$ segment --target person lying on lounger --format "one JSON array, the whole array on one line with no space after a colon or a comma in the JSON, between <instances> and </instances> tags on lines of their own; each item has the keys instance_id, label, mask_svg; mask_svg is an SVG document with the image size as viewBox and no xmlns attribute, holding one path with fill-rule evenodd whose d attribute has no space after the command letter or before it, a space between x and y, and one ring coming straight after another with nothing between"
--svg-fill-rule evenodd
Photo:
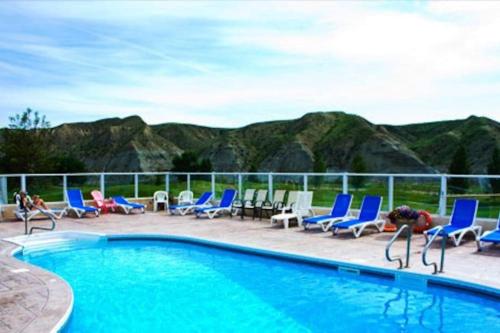
<instances>
[{"instance_id":1,"label":"person lying on lounger","mask_svg":"<svg viewBox=\"0 0 500 333\"><path fill-rule=\"evenodd\" d=\"M48 206L47 206L42 198L38 195L33 195L32 199L32 203L34 207L32 207L32 211L34 209L36 209L36 207L40 207L44 209L45 210L50 210Z\"/></svg>"},{"instance_id":2,"label":"person lying on lounger","mask_svg":"<svg viewBox=\"0 0 500 333\"><path fill-rule=\"evenodd\" d=\"M15 199L18 204L19 208L23 211L40 211L47 215L47 214L57 219L62 218L65 214L67 210L53 209L49 208L44 201L39 195L35 195L31 198L25 191L21 191L15 195Z\"/></svg>"}]
</instances>

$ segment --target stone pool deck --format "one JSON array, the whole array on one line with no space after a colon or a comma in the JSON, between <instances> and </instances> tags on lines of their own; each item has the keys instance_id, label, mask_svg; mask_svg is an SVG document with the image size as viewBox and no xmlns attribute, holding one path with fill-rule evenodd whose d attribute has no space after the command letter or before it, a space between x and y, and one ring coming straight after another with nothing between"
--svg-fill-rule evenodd
<instances>
[{"instance_id":1,"label":"stone pool deck","mask_svg":"<svg viewBox=\"0 0 500 333\"><path fill-rule=\"evenodd\" d=\"M375 232L370 229L366 230L364 236L355 240L349 231L333 238L331 233L323 233L316 229L305 231L295 227L285 230L281 227L271 227L268 220L252 221L250 217L242 221L238 218L198 219L191 216L184 217L170 216L163 212L159 213L148 213L127 216L118 214L104 215L98 218L85 218L81 219L67 218L58 221L56 231L83 231L113 234L146 234L151 233L187 236L258 248L385 268L395 268L397 264L387 262L384 258L385 247L392 234ZM14 259L9 254L17 247L10 242L0 240L0 332L49 332L64 316L72 301L71 289L64 281L52 274ZM484 252L477 252L475 242L469 239L459 247L453 247L450 242L447 248L445 264L445 272L442 276L481 284L500 289L500 247L488 246ZM411 267L408 271L430 274L432 268L422 266L421 254L424 244L423 236L415 235L412 245ZM0 239L22 235L24 231L24 222L0 222ZM393 247L393 254L402 254L406 243L398 240ZM438 259L439 251L437 243L430 251L429 256L431 260ZM50 224L46 221L42 220L30 224L42 226Z\"/></svg>"}]
</instances>

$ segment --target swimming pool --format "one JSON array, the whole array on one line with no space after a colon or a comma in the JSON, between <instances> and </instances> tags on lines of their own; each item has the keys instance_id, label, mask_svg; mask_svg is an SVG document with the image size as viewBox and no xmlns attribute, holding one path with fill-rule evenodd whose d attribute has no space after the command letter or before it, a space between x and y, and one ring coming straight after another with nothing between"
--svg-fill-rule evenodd
<instances>
[{"instance_id":1,"label":"swimming pool","mask_svg":"<svg viewBox=\"0 0 500 333\"><path fill-rule=\"evenodd\" d=\"M19 254L18 258L56 273L70 283L74 293L75 301L72 315L64 330L68 332L321 332L472 332L484 329L491 332L500 330L500 305L497 299L430 285L425 287L414 284L405 288L386 275L359 274L351 269L344 270L240 252L190 242L166 240L111 239L77 249L60 249Z\"/></svg>"}]
</instances>

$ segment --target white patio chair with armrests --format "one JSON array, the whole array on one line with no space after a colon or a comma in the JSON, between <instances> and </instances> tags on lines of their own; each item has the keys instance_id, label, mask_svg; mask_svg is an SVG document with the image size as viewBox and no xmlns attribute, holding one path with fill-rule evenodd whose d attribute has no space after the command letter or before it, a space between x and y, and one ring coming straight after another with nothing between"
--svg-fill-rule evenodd
<instances>
[{"instance_id":1,"label":"white patio chair with armrests","mask_svg":"<svg viewBox=\"0 0 500 333\"><path fill-rule=\"evenodd\" d=\"M286 190L276 190L274 193L273 200L272 202L268 201L267 201L261 206L259 218L261 221L263 214L263 212L266 212L266 217L269 217L276 214L281 208L283 208L285 200Z\"/></svg>"},{"instance_id":2,"label":"white patio chair with armrests","mask_svg":"<svg viewBox=\"0 0 500 333\"><path fill-rule=\"evenodd\" d=\"M168 192L164 191L155 191L153 197L153 209L155 212L158 211L158 204L163 204L164 206L164 210L169 210L169 197Z\"/></svg>"},{"instance_id":3,"label":"white patio chair with armrests","mask_svg":"<svg viewBox=\"0 0 500 333\"><path fill-rule=\"evenodd\" d=\"M254 220L257 215L257 211L262 207L265 202L267 198L268 190L263 189L259 190L258 190L255 198L256 199L246 203L243 209L251 209L252 211L252 217Z\"/></svg>"},{"instance_id":4,"label":"white patio chair with armrests","mask_svg":"<svg viewBox=\"0 0 500 333\"><path fill-rule=\"evenodd\" d=\"M191 191L185 190L187 191L181 191L178 197L178 205L184 205L193 204L194 200L194 195L192 191Z\"/></svg>"},{"instance_id":5,"label":"white patio chair with armrests","mask_svg":"<svg viewBox=\"0 0 500 333\"><path fill-rule=\"evenodd\" d=\"M243 207L247 204L248 204L254 200L254 196L256 191L255 189L246 189L244 193L243 199L241 200L238 199L233 201L232 206L232 216L236 216L236 215L240 214L241 218L242 219L243 219L244 211Z\"/></svg>"}]
</instances>

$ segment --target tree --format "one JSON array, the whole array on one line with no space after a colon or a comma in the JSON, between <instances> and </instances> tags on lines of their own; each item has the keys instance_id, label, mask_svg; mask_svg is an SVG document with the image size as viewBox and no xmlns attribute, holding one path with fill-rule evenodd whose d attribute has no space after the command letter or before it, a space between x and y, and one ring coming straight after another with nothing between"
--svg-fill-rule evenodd
<instances>
[{"instance_id":1,"label":"tree","mask_svg":"<svg viewBox=\"0 0 500 333\"><path fill-rule=\"evenodd\" d=\"M313 172L316 173L324 173L327 171L327 167L325 162L322 156L319 152L315 152L314 155ZM313 182L316 186L320 186L321 185L323 181L323 177L321 176L315 176Z\"/></svg>"},{"instance_id":2,"label":"tree","mask_svg":"<svg viewBox=\"0 0 500 333\"><path fill-rule=\"evenodd\" d=\"M464 145L460 145L456 151L452 159L451 163L449 167L449 174L470 174L470 166L469 168L467 153ZM448 183L450 191L454 193L461 194L465 193L468 187L468 182L466 178L450 178Z\"/></svg>"},{"instance_id":3,"label":"tree","mask_svg":"<svg viewBox=\"0 0 500 333\"><path fill-rule=\"evenodd\" d=\"M488 166L488 174L491 175L500 175L500 151L497 145L494 149L493 151L491 161ZM493 193L500 193L500 179L498 178L491 178L489 179L491 187Z\"/></svg>"},{"instance_id":4,"label":"tree","mask_svg":"<svg viewBox=\"0 0 500 333\"><path fill-rule=\"evenodd\" d=\"M206 158L205 158L201 160L198 166L198 171L203 172L209 172L213 171L212 165L210 159Z\"/></svg>"},{"instance_id":5,"label":"tree","mask_svg":"<svg viewBox=\"0 0 500 333\"><path fill-rule=\"evenodd\" d=\"M358 173L363 173L367 172L367 168L364 160L362 156L363 155L357 154L353 159L351 163L351 172ZM353 176L352 181L353 187L357 190L362 187L365 181L365 177L359 176Z\"/></svg>"},{"instance_id":6,"label":"tree","mask_svg":"<svg viewBox=\"0 0 500 333\"><path fill-rule=\"evenodd\" d=\"M196 154L192 152L187 151L175 157L174 157L172 161L173 165L171 171L178 172L196 172L198 167L197 158Z\"/></svg>"},{"instance_id":7,"label":"tree","mask_svg":"<svg viewBox=\"0 0 500 333\"><path fill-rule=\"evenodd\" d=\"M56 157L55 157L53 165L54 172L61 173L81 173L86 171L85 163L75 157L71 155L61 155Z\"/></svg>"},{"instance_id":8,"label":"tree","mask_svg":"<svg viewBox=\"0 0 500 333\"><path fill-rule=\"evenodd\" d=\"M212 172L212 166L211 161L207 158L199 159L195 153L187 151L175 157L174 157L172 161L173 165L171 171L178 172Z\"/></svg>"},{"instance_id":9,"label":"tree","mask_svg":"<svg viewBox=\"0 0 500 333\"><path fill-rule=\"evenodd\" d=\"M43 115L29 108L22 113L9 118L10 123L6 129L2 132L3 141L0 146L0 167L3 173L26 173L47 172L51 171L50 151L46 148L50 146L50 124Z\"/></svg>"},{"instance_id":10,"label":"tree","mask_svg":"<svg viewBox=\"0 0 500 333\"><path fill-rule=\"evenodd\" d=\"M249 175L248 177L248 181L251 183L258 183L259 181L259 180L258 176L254 175ZM249 169L249 170L250 173L254 173L258 172L258 168L256 164L254 163L252 163Z\"/></svg>"}]
</instances>

